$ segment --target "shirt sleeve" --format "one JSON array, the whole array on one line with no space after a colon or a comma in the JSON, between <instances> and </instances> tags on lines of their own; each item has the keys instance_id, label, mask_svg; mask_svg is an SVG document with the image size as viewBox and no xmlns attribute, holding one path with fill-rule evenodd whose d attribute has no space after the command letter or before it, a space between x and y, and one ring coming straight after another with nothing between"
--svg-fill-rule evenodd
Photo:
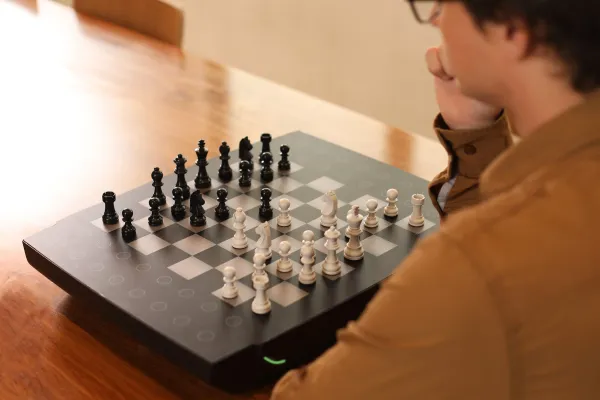
<instances>
[{"instance_id":1,"label":"shirt sleeve","mask_svg":"<svg viewBox=\"0 0 600 400\"><path fill-rule=\"evenodd\" d=\"M287 373L274 387L271 400L294 400L298 399L329 400L337 398L347 400L420 399L469 399L504 400L509 398L509 378L506 345L501 320L485 284L457 247L438 234L426 238L383 285L359 319L338 332L337 344L312 363Z\"/></svg>"},{"instance_id":2,"label":"shirt sleeve","mask_svg":"<svg viewBox=\"0 0 600 400\"><path fill-rule=\"evenodd\" d=\"M448 166L432 179L429 185L429 194L435 207L442 217L468 206L474 205L480 201L479 194L479 179L481 174L496 157L513 143L508 119L503 111L494 123L485 128L473 130L450 130L439 114L434 121L434 129L438 139L448 154Z\"/></svg>"}]
</instances>

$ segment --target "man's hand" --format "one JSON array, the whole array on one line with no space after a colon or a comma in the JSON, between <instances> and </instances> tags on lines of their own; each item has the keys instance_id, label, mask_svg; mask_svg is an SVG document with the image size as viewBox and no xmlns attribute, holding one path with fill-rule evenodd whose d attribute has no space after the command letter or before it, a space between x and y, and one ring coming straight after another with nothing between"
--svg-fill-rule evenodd
<instances>
[{"instance_id":1,"label":"man's hand","mask_svg":"<svg viewBox=\"0 0 600 400\"><path fill-rule=\"evenodd\" d=\"M441 114L449 128L455 130L484 128L492 124L500 113L502 109L468 97L462 94L457 82L446 70L443 65L439 47L432 47L427 50L426 56L426 60L429 71L434 75L434 80L437 102Z\"/></svg>"}]
</instances>

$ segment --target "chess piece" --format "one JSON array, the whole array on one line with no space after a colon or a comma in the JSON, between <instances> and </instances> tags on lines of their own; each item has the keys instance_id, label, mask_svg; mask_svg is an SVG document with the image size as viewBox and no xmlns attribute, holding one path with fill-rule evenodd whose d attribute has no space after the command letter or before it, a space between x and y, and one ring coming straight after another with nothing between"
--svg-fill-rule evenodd
<instances>
[{"instance_id":1,"label":"chess piece","mask_svg":"<svg viewBox=\"0 0 600 400\"><path fill-rule=\"evenodd\" d=\"M299 274L299 282L303 284L308 285L312 284L316 282L316 274L313 267L314 261L314 253L313 244L309 241L304 243L300 252L301 256L300 260L303 266Z\"/></svg>"},{"instance_id":2,"label":"chess piece","mask_svg":"<svg viewBox=\"0 0 600 400\"><path fill-rule=\"evenodd\" d=\"M230 214L229 213L229 209L226 204L228 192L226 188L222 187L217 190L217 199L219 203L215 210L215 214L218 219L224 220L228 218Z\"/></svg>"},{"instance_id":3,"label":"chess piece","mask_svg":"<svg viewBox=\"0 0 600 400\"><path fill-rule=\"evenodd\" d=\"M267 187L263 187L261 190L261 204L259 208L259 217L263 220L270 220L273 216L273 209L270 204L272 193L271 189Z\"/></svg>"},{"instance_id":4,"label":"chess piece","mask_svg":"<svg viewBox=\"0 0 600 400\"><path fill-rule=\"evenodd\" d=\"M244 160L240 161L240 177L238 181L239 186L243 188L252 186L251 185L251 173L250 168L251 164L247 160Z\"/></svg>"},{"instance_id":5,"label":"chess piece","mask_svg":"<svg viewBox=\"0 0 600 400\"><path fill-rule=\"evenodd\" d=\"M152 197L156 197L159 201L159 205L162 206L166 204L166 197L162 190L162 186L164 185L162 181L164 173L156 166L151 174L151 177L153 181L152 185L154 188L154 192Z\"/></svg>"},{"instance_id":6,"label":"chess piece","mask_svg":"<svg viewBox=\"0 0 600 400\"><path fill-rule=\"evenodd\" d=\"M247 136L240 140L239 149L239 153L240 163L239 167L241 172L241 161L243 160L247 161L249 166L248 170L253 170L253 156L251 152L253 148L253 146Z\"/></svg>"},{"instance_id":7,"label":"chess piece","mask_svg":"<svg viewBox=\"0 0 600 400\"><path fill-rule=\"evenodd\" d=\"M288 158L290 149L289 146L284 144L280 146L280 154L281 158L279 162L278 163L278 169L282 171L288 171L291 169L291 165Z\"/></svg>"},{"instance_id":8,"label":"chess piece","mask_svg":"<svg viewBox=\"0 0 600 400\"><path fill-rule=\"evenodd\" d=\"M341 271L341 263L337 257L337 250L339 249L338 240L340 233L333 225L325 233L325 238L327 239L325 242L325 247L328 252L326 259L322 262L322 272L327 275L332 276L338 275Z\"/></svg>"},{"instance_id":9,"label":"chess piece","mask_svg":"<svg viewBox=\"0 0 600 400\"><path fill-rule=\"evenodd\" d=\"M369 228L376 228L378 225L378 219L376 215L376 211L378 204L377 200L373 199L369 199L366 203L366 207L368 212L368 214L364 221L364 227Z\"/></svg>"},{"instance_id":10,"label":"chess piece","mask_svg":"<svg viewBox=\"0 0 600 400\"><path fill-rule=\"evenodd\" d=\"M163 219L159 209L160 203L158 199L154 197L152 197L149 201L149 203L151 214L148 218L148 222L149 226L154 227L159 226L163 224Z\"/></svg>"},{"instance_id":11,"label":"chess piece","mask_svg":"<svg viewBox=\"0 0 600 400\"><path fill-rule=\"evenodd\" d=\"M324 205L321 211L321 217L320 221L321 225L325 227L329 227L337 224L337 220L338 202L337 196L334 191L330 190L323 197Z\"/></svg>"},{"instance_id":12,"label":"chess piece","mask_svg":"<svg viewBox=\"0 0 600 400\"><path fill-rule=\"evenodd\" d=\"M420 227L424 225L424 217L422 213L422 208L424 204L425 196L421 194L413 194L411 197L411 202L413 209L408 221L409 225L416 227Z\"/></svg>"},{"instance_id":13,"label":"chess piece","mask_svg":"<svg viewBox=\"0 0 600 400\"><path fill-rule=\"evenodd\" d=\"M344 257L350 260L361 260L364 256L364 250L360 241L359 237L362 232L360 227L363 217L359 212L359 206L353 204L352 208L352 212L348 214L348 227L347 232L349 236L349 240L344 249Z\"/></svg>"},{"instance_id":14,"label":"chess piece","mask_svg":"<svg viewBox=\"0 0 600 400\"><path fill-rule=\"evenodd\" d=\"M229 164L230 157L229 155L230 151L230 147L224 140L219 148L221 164L218 171L218 176L222 181L227 182L232 179L232 170Z\"/></svg>"},{"instance_id":15,"label":"chess piece","mask_svg":"<svg viewBox=\"0 0 600 400\"><path fill-rule=\"evenodd\" d=\"M273 155L269 152L265 152L260 154L260 161L261 167L260 174L261 180L265 182L269 182L273 180L274 173L271 167L273 160Z\"/></svg>"},{"instance_id":16,"label":"chess piece","mask_svg":"<svg viewBox=\"0 0 600 400\"><path fill-rule=\"evenodd\" d=\"M203 207L205 201L200 191L196 189L190 197L190 214L191 212L190 221L190 225L195 227L206 226L206 220L205 211Z\"/></svg>"},{"instance_id":17,"label":"chess piece","mask_svg":"<svg viewBox=\"0 0 600 400\"><path fill-rule=\"evenodd\" d=\"M194 181L196 189L202 189L211 187L211 179L207 172L206 168L209 163L207 162L208 151L205 146L205 141L201 139L198 143L198 148L194 149L197 156L196 164L198 167L198 172L196 177Z\"/></svg>"},{"instance_id":18,"label":"chess piece","mask_svg":"<svg viewBox=\"0 0 600 400\"><path fill-rule=\"evenodd\" d=\"M185 179L185 175L187 171L185 164L188 160L179 153L173 161L176 165L175 171L174 171L177 176L177 180L175 186L176 187L182 188L183 200L189 199L190 195L190 189Z\"/></svg>"},{"instance_id":19,"label":"chess piece","mask_svg":"<svg viewBox=\"0 0 600 400\"><path fill-rule=\"evenodd\" d=\"M252 279L254 282L254 278L258 276L266 276L265 267L266 269L266 257L261 253L256 253L253 257L253 264L254 270L252 274Z\"/></svg>"},{"instance_id":20,"label":"chess piece","mask_svg":"<svg viewBox=\"0 0 600 400\"><path fill-rule=\"evenodd\" d=\"M255 278L253 278L253 285L256 291L256 294L252 302L251 307L252 311L257 314L265 314L271 311L271 302L267 296L266 291L269 281L268 276L258 276Z\"/></svg>"},{"instance_id":21,"label":"chess piece","mask_svg":"<svg viewBox=\"0 0 600 400\"><path fill-rule=\"evenodd\" d=\"M226 266L223 271L223 278L224 284L222 290L222 297L226 299L232 299L238 296L238 289L236 283L237 278L236 277L236 271L234 267L230 266Z\"/></svg>"},{"instance_id":22,"label":"chess piece","mask_svg":"<svg viewBox=\"0 0 600 400\"><path fill-rule=\"evenodd\" d=\"M259 161L260 159L264 153L271 153L270 144L272 140L272 136L268 133L263 133L260 138L261 144L262 142L262 147L261 151L259 155Z\"/></svg>"},{"instance_id":23,"label":"chess piece","mask_svg":"<svg viewBox=\"0 0 600 400\"><path fill-rule=\"evenodd\" d=\"M232 246L235 249L243 249L248 246L248 242L247 237L245 233L245 226L246 216L242 208L239 206L233 216L234 221L233 226L235 233L233 237Z\"/></svg>"},{"instance_id":24,"label":"chess piece","mask_svg":"<svg viewBox=\"0 0 600 400\"><path fill-rule=\"evenodd\" d=\"M136 227L132 224L133 218L133 211L127 208L122 211L122 215L124 224L123 228L121 230L122 236L125 241L128 242L132 240L136 237Z\"/></svg>"},{"instance_id":25,"label":"chess piece","mask_svg":"<svg viewBox=\"0 0 600 400\"><path fill-rule=\"evenodd\" d=\"M267 221L263 223L258 225L255 229L255 233L259 235L259 238L256 243L256 248L255 253L259 253L264 255L266 259L270 259L272 256L271 243L272 245L271 234L271 229Z\"/></svg>"},{"instance_id":26,"label":"chess piece","mask_svg":"<svg viewBox=\"0 0 600 400\"><path fill-rule=\"evenodd\" d=\"M281 241L279 245L279 253L281 257L277 262L277 271L283 273L287 273L292 271L293 267L291 260L289 258L291 247L290 243L287 241Z\"/></svg>"},{"instance_id":27,"label":"chess piece","mask_svg":"<svg viewBox=\"0 0 600 400\"><path fill-rule=\"evenodd\" d=\"M388 204L384 209L384 215L392 218L397 217L398 213L398 208L396 204L397 203L398 191L392 188L387 191L387 196L386 200Z\"/></svg>"},{"instance_id":28,"label":"chess piece","mask_svg":"<svg viewBox=\"0 0 600 400\"><path fill-rule=\"evenodd\" d=\"M315 244L314 237L314 232L310 230L305 230L303 233L302 238L302 242L303 244L311 247L311 252L312 250L311 257L312 263L314 263L315 262L316 254L314 250L314 242Z\"/></svg>"},{"instance_id":29,"label":"chess piece","mask_svg":"<svg viewBox=\"0 0 600 400\"><path fill-rule=\"evenodd\" d=\"M283 227L287 227L291 226L291 218L289 214L289 209L291 204L288 198L281 198L279 201L279 207L280 213L277 218L277 225Z\"/></svg>"},{"instance_id":30,"label":"chess piece","mask_svg":"<svg viewBox=\"0 0 600 400\"><path fill-rule=\"evenodd\" d=\"M186 207L183 203L183 192L181 188L175 187L172 192L174 203L171 207L171 214L176 221L180 221L185 217L186 211Z\"/></svg>"},{"instance_id":31,"label":"chess piece","mask_svg":"<svg viewBox=\"0 0 600 400\"><path fill-rule=\"evenodd\" d=\"M105 205L105 209L102 218L103 223L107 225L111 225L119 223L119 218L116 212L114 204L116 200L116 196L114 192L108 191L103 193L102 197L102 201L103 201Z\"/></svg>"}]
</instances>

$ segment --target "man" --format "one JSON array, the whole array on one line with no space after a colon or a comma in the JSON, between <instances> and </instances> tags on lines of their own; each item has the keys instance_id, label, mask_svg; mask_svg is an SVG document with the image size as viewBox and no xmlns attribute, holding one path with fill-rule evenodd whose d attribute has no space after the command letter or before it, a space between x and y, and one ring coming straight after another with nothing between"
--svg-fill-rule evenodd
<instances>
[{"instance_id":1,"label":"man","mask_svg":"<svg viewBox=\"0 0 600 400\"><path fill-rule=\"evenodd\" d=\"M337 344L311 364L288 373L274 386L273 400L304 399L379 399L584 400L600 399L600 244L597 239L600 220L600 57L600 2L587 0L464 0L438 3L429 21L441 31L442 46L428 52L427 61L435 80L440 113L435 122L436 133L452 158L447 170L432 181L430 195L445 219L439 232L423 240L382 287L360 318L339 332ZM519 142L511 143L508 121Z\"/></svg>"}]
</instances>

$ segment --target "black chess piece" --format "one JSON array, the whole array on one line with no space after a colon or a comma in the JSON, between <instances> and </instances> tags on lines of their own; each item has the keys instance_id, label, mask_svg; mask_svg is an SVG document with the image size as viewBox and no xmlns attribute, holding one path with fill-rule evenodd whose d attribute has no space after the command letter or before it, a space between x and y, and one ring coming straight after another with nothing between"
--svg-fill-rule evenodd
<instances>
[{"instance_id":1,"label":"black chess piece","mask_svg":"<svg viewBox=\"0 0 600 400\"><path fill-rule=\"evenodd\" d=\"M132 224L133 218L133 212L131 209L127 208L122 211L122 218L124 225L121 230L122 238L127 242L133 240L136 236L136 227Z\"/></svg>"},{"instance_id":2,"label":"black chess piece","mask_svg":"<svg viewBox=\"0 0 600 400\"><path fill-rule=\"evenodd\" d=\"M194 182L197 189L210 188L211 184L211 179L207 172L206 167L208 164L207 159L208 151L205 147L205 140L200 140L198 144L198 148L194 149L197 155L197 160L196 165L199 167L197 175Z\"/></svg>"},{"instance_id":3,"label":"black chess piece","mask_svg":"<svg viewBox=\"0 0 600 400\"><path fill-rule=\"evenodd\" d=\"M261 154L260 159L261 169L260 174L261 180L265 182L269 182L273 180L273 171L271 165L273 162L273 155L269 152L265 152Z\"/></svg>"},{"instance_id":4,"label":"black chess piece","mask_svg":"<svg viewBox=\"0 0 600 400\"><path fill-rule=\"evenodd\" d=\"M288 145L284 144L280 146L280 152L281 158L279 162L278 163L278 169L282 171L288 171L291 169L291 165L289 161L289 153L290 149Z\"/></svg>"},{"instance_id":5,"label":"black chess piece","mask_svg":"<svg viewBox=\"0 0 600 400\"><path fill-rule=\"evenodd\" d=\"M149 201L150 208L151 214L148 218L148 224L153 227L159 226L163 224L163 219L161 214L160 213L160 203L158 199L154 197L152 197Z\"/></svg>"},{"instance_id":6,"label":"black chess piece","mask_svg":"<svg viewBox=\"0 0 600 400\"><path fill-rule=\"evenodd\" d=\"M196 190L191 194L190 199L190 214L191 212L190 221L190 226L198 227L206 225L206 220L205 211L203 207L205 201L200 191Z\"/></svg>"},{"instance_id":7,"label":"black chess piece","mask_svg":"<svg viewBox=\"0 0 600 400\"><path fill-rule=\"evenodd\" d=\"M273 217L273 209L270 204L272 193L271 189L267 187L261 188L261 204L259 208L259 217L263 219L268 220Z\"/></svg>"},{"instance_id":8,"label":"black chess piece","mask_svg":"<svg viewBox=\"0 0 600 400\"><path fill-rule=\"evenodd\" d=\"M239 149L239 155L240 161L245 160L249 162L249 170L253 170L253 154L251 153L253 146L249 140L248 136L247 136L240 140ZM241 172L241 162L239 167Z\"/></svg>"},{"instance_id":9,"label":"black chess piece","mask_svg":"<svg viewBox=\"0 0 600 400\"><path fill-rule=\"evenodd\" d=\"M162 190L163 183L162 181L164 173L157 167L155 167L151 175L153 181L152 185L154 188L154 192L152 197L156 197L158 199L161 206L166 204L166 197Z\"/></svg>"},{"instance_id":10,"label":"black chess piece","mask_svg":"<svg viewBox=\"0 0 600 400\"><path fill-rule=\"evenodd\" d=\"M105 209L102 218L103 223L109 225L117 224L119 221L118 215L115 210L115 205L116 197L115 193L111 191L103 192L102 198L102 202L103 201L105 205Z\"/></svg>"},{"instance_id":11,"label":"black chess piece","mask_svg":"<svg viewBox=\"0 0 600 400\"><path fill-rule=\"evenodd\" d=\"M241 173L240 177L238 181L240 187L250 187L251 185L251 176L250 165L248 161L247 160L243 160L241 161L240 162L240 167Z\"/></svg>"},{"instance_id":12,"label":"black chess piece","mask_svg":"<svg viewBox=\"0 0 600 400\"><path fill-rule=\"evenodd\" d=\"M186 211L186 207L183 203L183 192L181 188L175 187L172 192L174 203L171 208L171 213L173 217L176 221L180 221L185 217Z\"/></svg>"},{"instance_id":13,"label":"black chess piece","mask_svg":"<svg viewBox=\"0 0 600 400\"><path fill-rule=\"evenodd\" d=\"M262 147L261 151L259 155L259 160L262 155L267 152L271 153L270 144L272 140L272 138L271 134L267 133L263 133L260 138L261 144L262 142Z\"/></svg>"},{"instance_id":14,"label":"black chess piece","mask_svg":"<svg viewBox=\"0 0 600 400\"><path fill-rule=\"evenodd\" d=\"M187 159L180 154L179 153L173 161L176 165L175 171L174 171L177 175L177 179L175 187L180 187L182 190L183 200L187 200L190 196L190 188L187 183L185 177L187 170L185 166Z\"/></svg>"},{"instance_id":15,"label":"black chess piece","mask_svg":"<svg viewBox=\"0 0 600 400\"><path fill-rule=\"evenodd\" d=\"M230 155L229 157L230 150L230 146L225 142L223 142L219 148L220 155L221 165L218 171L218 176L222 181L227 182L232 179L232 170L229 164Z\"/></svg>"},{"instance_id":16,"label":"black chess piece","mask_svg":"<svg viewBox=\"0 0 600 400\"><path fill-rule=\"evenodd\" d=\"M217 190L217 199L219 203L215 210L215 214L217 218L224 220L228 218L230 214L229 208L226 204L228 193L226 188L222 187Z\"/></svg>"}]
</instances>

